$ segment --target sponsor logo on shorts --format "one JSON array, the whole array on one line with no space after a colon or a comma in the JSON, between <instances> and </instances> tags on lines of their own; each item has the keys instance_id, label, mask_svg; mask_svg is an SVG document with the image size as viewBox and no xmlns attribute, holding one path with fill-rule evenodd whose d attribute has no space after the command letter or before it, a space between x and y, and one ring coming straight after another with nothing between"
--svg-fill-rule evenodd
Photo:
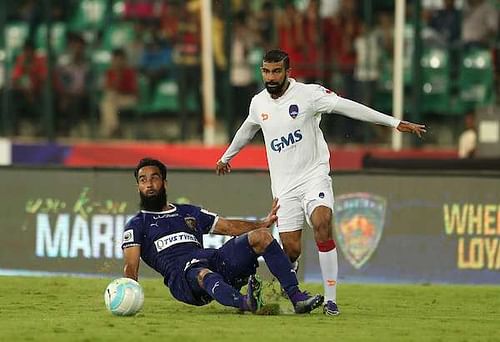
<instances>
[{"instance_id":1,"label":"sponsor logo on shorts","mask_svg":"<svg viewBox=\"0 0 500 342\"><path fill-rule=\"evenodd\" d=\"M159 252L175 245L183 243L195 243L199 245L201 244L194 235L184 232L176 233L164 236L154 242L157 252Z\"/></svg>"},{"instance_id":2,"label":"sponsor logo on shorts","mask_svg":"<svg viewBox=\"0 0 500 342\"><path fill-rule=\"evenodd\" d=\"M335 230L337 239L337 243L347 260L357 269L361 268L370 258L376 249L381 238L384 226L386 206L386 199L377 195L366 193L352 193L339 196L336 200L334 209L335 213Z\"/></svg>"},{"instance_id":3,"label":"sponsor logo on shorts","mask_svg":"<svg viewBox=\"0 0 500 342\"><path fill-rule=\"evenodd\" d=\"M319 196L319 198L323 199L325 196L324 192L320 192L318 196Z\"/></svg>"}]
</instances>

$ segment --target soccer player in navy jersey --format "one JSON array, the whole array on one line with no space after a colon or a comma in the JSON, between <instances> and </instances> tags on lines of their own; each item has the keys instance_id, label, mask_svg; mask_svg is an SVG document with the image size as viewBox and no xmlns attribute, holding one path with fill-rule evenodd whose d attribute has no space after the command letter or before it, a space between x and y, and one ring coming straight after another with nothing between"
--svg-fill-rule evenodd
<instances>
[{"instance_id":1,"label":"soccer player in navy jersey","mask_svg":"<svg viewBox=\"0 0 500 342\"><path fill-rule=\"evenodd\" d=\"M167 202L167 193L166 166L158 160L145 158L138 163L134 173L138 185L141 211L127 222L123 235L122 247L124 251L124 276L137 280L140 257L149 266L161 274L173 297L182 302L193 305L202 306L215 299L218 303L245 311L257 312L262 305L261 280L255 276L259 255L263 257L270 271L279 281L293 304L296 313L307 313L323 304L323 295L312 296L299 289L297 278L290 261L268 229L277 219L276 213L279 207L275 198L270 212L264 220L256 222L226 219L197 206L176 204ZM236 236L217 249L203 247L203 235L209 233ZM248 280L248 291L246 295L241 294L240 289Z\"/></svg>"}]
</instances>

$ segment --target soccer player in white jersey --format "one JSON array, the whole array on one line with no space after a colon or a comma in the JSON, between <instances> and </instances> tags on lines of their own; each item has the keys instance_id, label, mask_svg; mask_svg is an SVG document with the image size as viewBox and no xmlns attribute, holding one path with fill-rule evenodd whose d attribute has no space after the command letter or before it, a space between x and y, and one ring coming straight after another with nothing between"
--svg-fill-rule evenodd
<instances>
[{"instance_id":1,"label":"soccer player in white jersey","mask_svg":"<svg viewBox=\"0 0 500 342\"><path fill-rule=\"evenodd\" d=\"M284 250L294 263L301 254L301 237L304 218L313 229L318 250L325 294L324 314L334 316L340 313L336 300L336 294L338 267L336 246L332 234L332 214L334 206L334 199L330 175L329 150L319 126L322 113L337 113L356 119L392 127L402 132L411 132L419 136L426 131L426 126L405 121L383 114L361 104L343 98L321 85L300 83L290 78L290 65L288 53L278 50L271 50L265 54L261 68L265 89L252 98L248 116L235 135L230 145L216 165L216 171L218 175L229 173L231 169L229 162L253 137L258 130L262 130L265 142L273 196L279 199L280 206L277 224Z\"/></svg>"}]
</instances>

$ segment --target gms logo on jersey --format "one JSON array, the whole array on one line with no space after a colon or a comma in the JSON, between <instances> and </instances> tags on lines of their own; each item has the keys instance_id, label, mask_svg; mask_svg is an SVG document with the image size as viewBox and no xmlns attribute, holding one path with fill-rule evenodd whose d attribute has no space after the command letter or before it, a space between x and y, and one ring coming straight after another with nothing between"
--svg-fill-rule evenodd
<instances>
[{"instance_id":1,"label":"gms logo on jersey","mask_svg":"<svg viewBox=\"0 0 500 342\"><path fill-rule=\"evenodd\" d=\"M273 139L271 142L271 149L274 151L278 152L278 153L285 149L286 147L291 146L301 141L303 137L301 132L300 129L298 129L293 132L292 132L285 136L281 136L280 138Z\"/></svg>"}]
</instances>

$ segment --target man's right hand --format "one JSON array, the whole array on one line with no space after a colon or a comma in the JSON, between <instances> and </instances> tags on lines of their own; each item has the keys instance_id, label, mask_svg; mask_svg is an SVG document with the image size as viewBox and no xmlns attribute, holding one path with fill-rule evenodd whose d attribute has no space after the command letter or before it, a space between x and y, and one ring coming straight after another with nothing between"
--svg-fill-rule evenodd
<instances>
[{"instance_id":1,"label":"man's right hand","mask_svg":"<svg viewBox=\"0 0 500 342\"><path fill-rule=\"evenodd\" d=\"M231 167L229 163L224 163L220 160L219 160L216 165L216 174L219 175L224 175L231 172Z\"/></svg>"},{"instance_id":2,"label":"man's right hand","mask_svg":"<svg viewBox=\"0 0 500 342\"><path fill-rule=\"evenodd\" d=\"M278 219L277 214L277 212L280 207L278 203L278 199L274 198L272 203L272 207L271 210L267 216L262 222L261 220L262 228L268 228L272 226Z\"/></svg>"}]
</instances>

